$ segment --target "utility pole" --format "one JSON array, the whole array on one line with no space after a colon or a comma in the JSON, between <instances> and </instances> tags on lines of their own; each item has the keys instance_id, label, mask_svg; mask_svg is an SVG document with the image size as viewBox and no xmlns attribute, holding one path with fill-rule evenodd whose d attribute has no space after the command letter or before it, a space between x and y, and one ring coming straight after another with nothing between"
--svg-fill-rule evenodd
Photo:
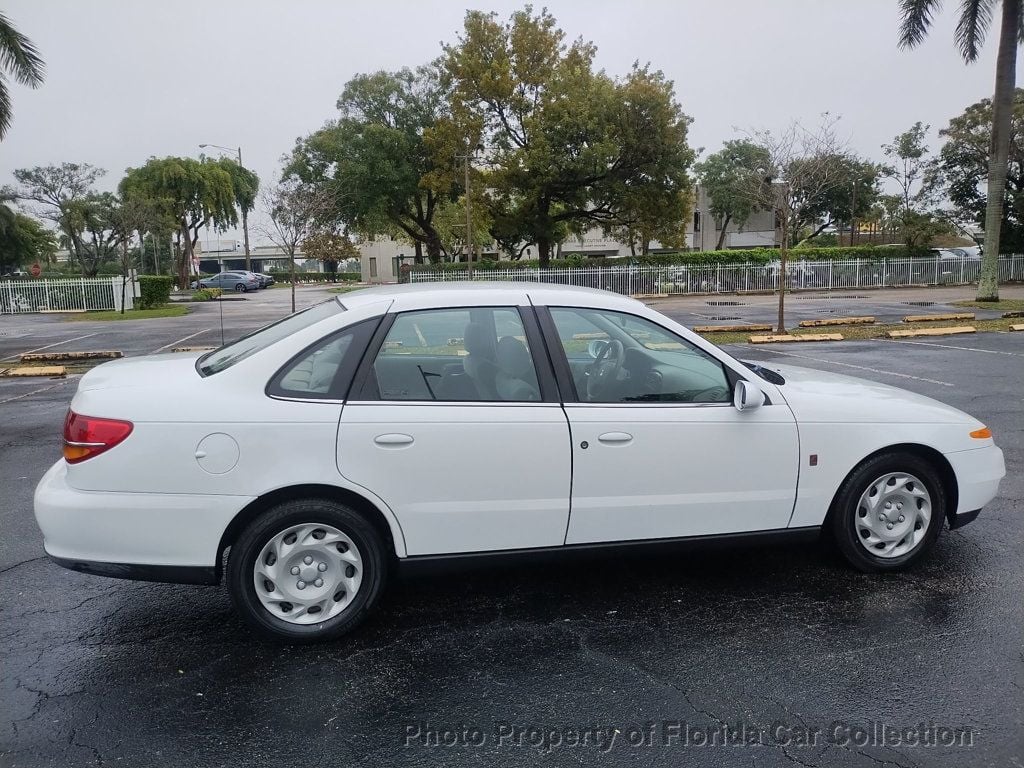
<instances>
[{"instance_id":1,"label":"utility pole","mask_svg":"<svg viewBox=\"0 0 1024 768\"><path fill-rule=\"evenodd\" d=\"M242 214L243 236L245 263L245 271L251 271L250 245L247 220L247 212L243 207ZM201 149L210 147L226 151L233 151L237 153L237 161L241 169L244 168L242 157L242 150L240 146L235 148L227 147L219 145L206 143L198 145Z\"/></svg>"},{"instance_id":2,"label":"utility pole","mask_svg":"<svg viewBox=\"0 0 1024 768\"><path fill-rule=\"evenodd\" d=\"M855 243L856 221L856 204L857 180L854 179L852 187L851 219L850 244L852 247Z\"/></svg>"},{"instance_id":3,"label":"utility pole","mask_svg":"<svg viewBox=\"0 0 1024 768\"><path fill-rule=\"evenodd\" d=\"M472 279L472 260L473 256L472 245L472 220L470 194L470 166L471 152L468 147L466 155L456 155L456 159L464 159L464 182L465 196L466 226L465 244L467 263L467 279Z\"/></svg>"}]
</instances>

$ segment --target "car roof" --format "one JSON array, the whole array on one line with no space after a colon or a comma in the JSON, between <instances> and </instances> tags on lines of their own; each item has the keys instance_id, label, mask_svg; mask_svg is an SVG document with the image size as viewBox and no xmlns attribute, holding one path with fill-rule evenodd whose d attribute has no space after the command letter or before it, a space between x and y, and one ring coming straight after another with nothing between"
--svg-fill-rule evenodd
<instances>
[{"instance_id":1,"label":"car roof","mask_svg":"<svg viewBox=\"0 0 1024 768\"><path fill-rule=\"evenodd\" d=\"M340 302L350 308L391 299L395 301L394 310L430 307L454 307L479 305L521 305L528 296L532 303L538 305L551 305L586 306L613 309L634 310L641 303L632 298L608 291L593 288L521 281L452 281L381 285L346 293L339 298Z\"/></svg>"}]
</instances>

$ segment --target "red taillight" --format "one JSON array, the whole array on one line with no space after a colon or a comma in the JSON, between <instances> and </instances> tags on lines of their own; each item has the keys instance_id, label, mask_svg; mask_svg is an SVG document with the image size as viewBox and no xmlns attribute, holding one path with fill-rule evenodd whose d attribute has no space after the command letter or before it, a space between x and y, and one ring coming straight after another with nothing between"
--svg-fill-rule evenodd
<instances>
[{"instance_id":1,"label":"red taillight","mask_svg":"<svg viewBox=\"0 0 1024 768\"><path fill-rule=\"evenodd\" d=\"M63 454L68 463L78 463L112 448L128 437L133 428L132 423L127 421L94 417L77 414L69 410L65 420L63 434L64 441Z\"/></svg>"}]
</instances>

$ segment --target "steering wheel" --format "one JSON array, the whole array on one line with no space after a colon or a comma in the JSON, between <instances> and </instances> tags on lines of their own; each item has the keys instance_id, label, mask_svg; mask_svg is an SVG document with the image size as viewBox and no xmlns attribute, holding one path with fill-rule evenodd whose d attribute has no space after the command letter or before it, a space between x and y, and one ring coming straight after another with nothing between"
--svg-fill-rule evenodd
<instances>
[{"instance_id":1,"label":"steering wheel","mask_svg":"<svg viewBox=\"0 0 1024 768\"><path fill-rule=\"evenodd\" d=\"M617 379L624 361L624 347L620 341L614 339L607 342L587 370L586 388L588 400L593 400L602 396Z\"/></svg>"}]
</instances>

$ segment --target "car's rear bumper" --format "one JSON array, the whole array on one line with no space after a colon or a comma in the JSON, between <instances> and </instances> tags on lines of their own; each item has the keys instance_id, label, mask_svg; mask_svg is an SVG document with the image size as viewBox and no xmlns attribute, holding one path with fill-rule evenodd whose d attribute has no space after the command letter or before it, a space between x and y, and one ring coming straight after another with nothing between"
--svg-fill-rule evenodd
<instances>
[{"instance_id":1,"label":"car's rear bumper","mask_svg":"<svg viewBox=\"0 0 1024 768\"><path fill-rule=\"evenodd\" d=\"M1002 451L995 444L981 448L945 454L956 475L958 494L958 502L955 514L950 516L950 528L961 527L974 520L979 514L982 508L997 495L1000 482L1005 475L1005 464Z\"/></svg>"},{"instance_id":2,"label":"car's rear bumper","mask_svg":"<svg viewBox=\"0 0 1024 768\"><path fill-rule=\"evenodd\" d=\"M67 464L61 459L50 468L37 486L34 500L35 516L43 534L45 551L57 564L79 571L121 578L192 583L211 583L216 581L216 559L221 538L231 519L253 498L229 495L116 493L77 490L67 483Z\"/></svg>"}]
</instances>

